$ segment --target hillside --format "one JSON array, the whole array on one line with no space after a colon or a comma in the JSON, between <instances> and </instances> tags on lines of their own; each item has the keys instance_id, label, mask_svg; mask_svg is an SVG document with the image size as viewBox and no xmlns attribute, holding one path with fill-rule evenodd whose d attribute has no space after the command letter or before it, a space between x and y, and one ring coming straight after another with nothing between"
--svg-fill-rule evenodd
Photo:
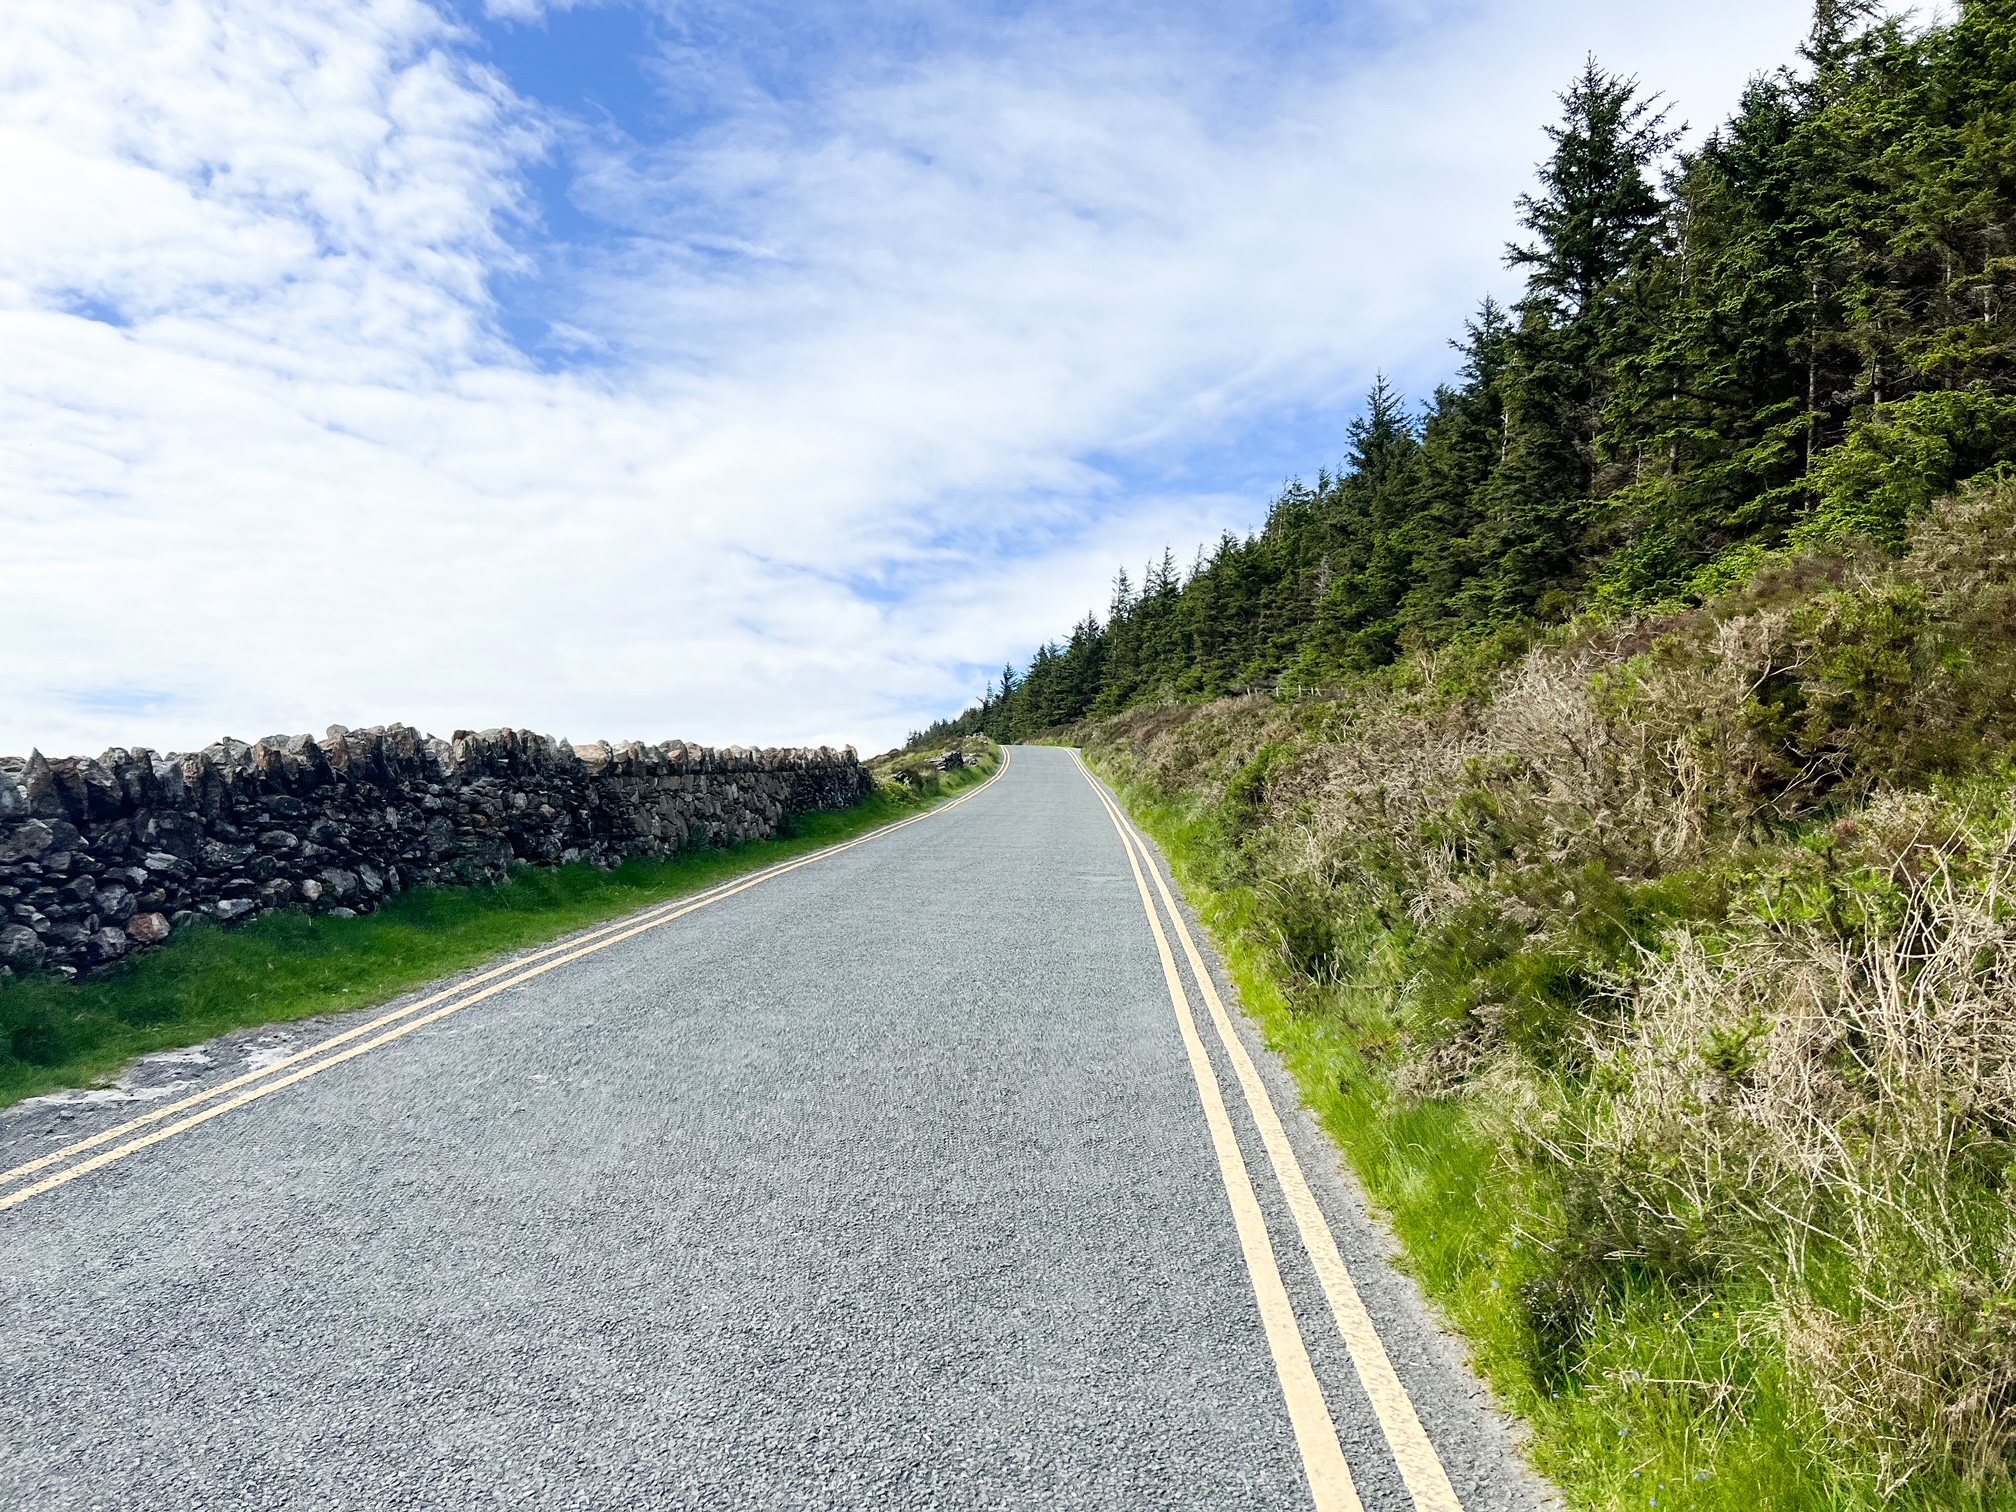
<instances>
[{"instance_id":1,"label":"hillside","mask_svg":"<svg viewBox=\"0 0 2016 1512\"><path fill-rule=\"evenodd\" d=\"M1413 1265L1505 1395L1539 1424L1539 1462L1584 1506L1621 1506L1663 1481L1659 1504L1701 1508L2007 1505L2016 1430L2016 927L2016 639L2016 489L2001 487L1941 508L1916 527L1901 558L1803 556L1689 613L1579 629L1523 656L1476 695L1461 664L1420 653L1350 697L1285 701L1262 695L1133 711L1082 726L1076 736L1172 853L1304 1088L1399 1231Z\"/></svg>"}]
</instances>

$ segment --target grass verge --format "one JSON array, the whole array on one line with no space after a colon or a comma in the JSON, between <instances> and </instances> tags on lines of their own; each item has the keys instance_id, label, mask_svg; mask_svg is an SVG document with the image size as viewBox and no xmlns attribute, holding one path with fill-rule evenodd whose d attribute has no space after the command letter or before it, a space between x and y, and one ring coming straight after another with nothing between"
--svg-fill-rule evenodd
<instances>
[{"instance_id":1,"label":"grass verge","mask_svg":"<svg viewBox=\"0 0 2016 1512\"><path fill-rule=\"evenodd\" d=\"M604 873L584 864L553 868L524 867L496 886L415 889L362 917L343 919L277 913L232 930L198 924L161 950L145 953L109 978L73 984L48 976L0 981L0 1105L56 1090L104 1083L136 1056L188 1046L232 1030L383 1003L417 987L490 960L857 836L932 807L992 774L996 762L990 760L907 787L885 784L855 809L798 816L785 837L655 861L634 860Z\"/></svg>"},{"instance_id":2,"label":"grass verge","mask_svg":"<svg viewBox=\"0 0 2016 1512\"><path fill-rule=\"evenodd\" d=\"M1837 1438L1784 1377L1782 1357L1746 1325L1776 1305L1768 1294L1677 1293L1650 1275L1610 1296L1597 1316L1580 1318L1583 1364L1574 1373L1549 1371L1546 1339L1536 1336L1534 1286L1547 1284L1530 1236L1559 1225L1560 1197L1541 1177L1504 1160L1506 1130L1489 1128L1460 1099L1407 1099L1393 1093L1381 1062L1395 1030L1389 1012L1399 964L1371 960L1351 983L1288 985L1269 944L1263 900L1225 875L1226 842L1206 805L1166 802L1107 773L1127 809L1160 846L1218 947L1244 1003L1401 1242L1406 1268L1469 1346L1473 1365L1531 1429L1530 1459L1576 1507L1724 1512L1858 1512L1879 1507L2012 1512L2016 1494L1939 1475L1886 1495L1839 1458Z\"/></svg>"}]
</instances>

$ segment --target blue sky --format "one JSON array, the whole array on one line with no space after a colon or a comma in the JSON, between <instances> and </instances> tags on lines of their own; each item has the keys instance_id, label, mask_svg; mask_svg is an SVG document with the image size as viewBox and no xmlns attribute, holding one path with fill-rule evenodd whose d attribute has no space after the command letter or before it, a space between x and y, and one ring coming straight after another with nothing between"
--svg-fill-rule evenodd
<instances>
[{"instance_id":1,"label":"blue sky","mask_svg":"<svg viewBox=\"0 0 2016 1512\"><path fill-rule=\"evenodd\" d=\"M1791 0L1639 8L1585 0L1369 0L1355 4L549 4L536 0L20 0L15 59L0 76L0 320L12 357L0 379L0 641L11 696L0 705L0 749L185 748L211 739L403 719L430 729L511 724L586 737L886 744L972 698L993 670L1104 601L1112 568L1256 523L1281 480L1335 462L1346 423L1377 370L1418 398L1452 369L1448 341L1484 294L1513 287L1499 259L1559 89L1587 52L1665 92L1697 127L1724 116L1750 74L1789 59L1806 11Z\"/></svg>"}]
</instances>

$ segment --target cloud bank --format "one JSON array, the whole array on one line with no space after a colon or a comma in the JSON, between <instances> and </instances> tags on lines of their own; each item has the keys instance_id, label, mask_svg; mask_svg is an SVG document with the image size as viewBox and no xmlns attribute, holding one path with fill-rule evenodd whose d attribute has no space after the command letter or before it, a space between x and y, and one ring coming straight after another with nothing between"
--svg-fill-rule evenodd
<instances>
[{"instance_id":1,"label":"cloud bank","mask_svg":"<svg viewBox=\"0 0 2016 1512\"><path fill-rule=\"evenodd\" d=\"M462 13L407 0L19 0L0 83L0 341L0 750L91 750L404 719L435 730L509 723L571 735L881 745L967 700L997 665L1101 601L1112 566L1256 521L1274 484L1336 458L1343 419L1379 367L1418 393L1447 371L1446 339L1485 291L1509 287L1497 258L1560 86L1588 51L1666 91L1699 126L1725 114L1748 74L1788 58L1805 6L1708 0L1670 15L1579 0L1517 5L1402 3L1226 17L1219 9L668 8L627 13L636 49L586 57L586 88L539 69L605 13L518 3Z\"/></svg>"}]
</instances>

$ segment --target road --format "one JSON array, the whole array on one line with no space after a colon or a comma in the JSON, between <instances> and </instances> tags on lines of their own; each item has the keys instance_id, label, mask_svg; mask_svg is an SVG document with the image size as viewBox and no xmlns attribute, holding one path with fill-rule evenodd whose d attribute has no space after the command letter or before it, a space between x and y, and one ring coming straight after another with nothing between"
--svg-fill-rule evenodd
<instances>
[{"instance_id":1,"label":"road","mask_svg":"<svg viewBox=\"0 0 2016 1512\"><path fill-rule=\"evenodd\" d=\"M1280 1069L1252 1033L1150 848L1139 849L1071 751L1023 747L995 782L906 826L319 1031L288 1059L195 1058L182 1092L150 1103L24 1107L1 1117L0 1331L0 1503L7 1508L859 1508L1512 1509L1535 1505L1504 1428L1405 1280Z\"/></svg>"}]
</instances>

